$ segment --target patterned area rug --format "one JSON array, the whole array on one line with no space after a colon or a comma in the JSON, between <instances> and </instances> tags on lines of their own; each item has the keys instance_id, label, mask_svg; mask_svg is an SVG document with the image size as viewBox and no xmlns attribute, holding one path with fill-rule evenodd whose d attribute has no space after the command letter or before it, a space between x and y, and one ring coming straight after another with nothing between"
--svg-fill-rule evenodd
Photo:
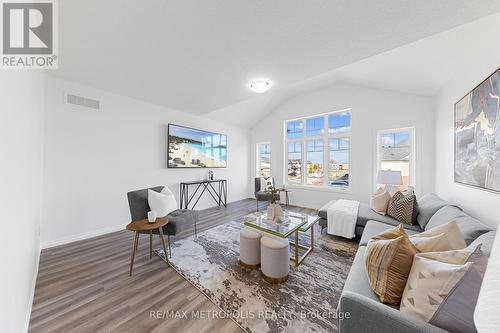
<instances>
[{"instance_id":1,"label":"patterned area rug","mask_svg":"<svg viewBox=\"0 0 500 333\"><path fill-rule=\"evenodd\" d=\"M317 224L315 232L315 248L299 267L295 268L291 262L288 282L278 285L267 284L262 278L259 270L244 269L239 264L239 231L244 227L242 218L199 233L197 238L191 237L173 242L171 263L176 270L202 292L229 317L239 324L246 332L336 332L338 325L336 309L341 292L357 248L357 242L343 239L320 233ZM309 232L300 235L300 242L309 244ZM164 259L163 249L158 249L154 252Z\"/></svg>"}]
</instances>

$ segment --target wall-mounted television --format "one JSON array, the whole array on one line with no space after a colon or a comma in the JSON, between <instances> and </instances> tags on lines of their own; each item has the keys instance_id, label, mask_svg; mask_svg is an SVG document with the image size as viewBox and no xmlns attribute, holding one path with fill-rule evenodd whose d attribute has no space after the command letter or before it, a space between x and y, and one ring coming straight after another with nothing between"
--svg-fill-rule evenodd
<instances>
[{"instance_id":1,"label":"wall-mounted television","mask_svg":"<svg viewBox=\"0 0 500 333\"><path fill-rule=\"evenodd\" d=\"M223 134L206 131L168 123L167 163L167 168L223 168L227 167L227 136Z\"/></svg>"}]
</instances>

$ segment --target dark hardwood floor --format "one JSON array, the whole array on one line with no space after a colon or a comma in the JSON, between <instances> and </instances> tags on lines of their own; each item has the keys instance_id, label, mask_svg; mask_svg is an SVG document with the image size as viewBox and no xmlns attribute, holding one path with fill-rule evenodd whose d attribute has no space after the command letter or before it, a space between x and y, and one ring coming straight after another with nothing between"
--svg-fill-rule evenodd
<instances>
[{"instance_id":1,"label":"dark hardwood floor","mask_svg":"<svg viewBox=\"0 0 500 333\"><path fill-rule=\"evenodd\" d=\"M180 317L184 311L218 311L219 309L200 292L158 257L149 258L149 239L147 235L141 235L132 278L128 274L133 234L124 230L85 240L43 250L41 255L29 330L34 333L43 332L214 332L239 332L243 331L230 319L193 319L160 317L164 312L177 311ZM247 214L256 210L256 202L252 198L228 204L228 208L216 207L200 211L199 232ZM314 213L313 210L291 206L292 210ZM176 238L192 237L192 232L188 231ZM151 315L151 311L160 311L156 319ZM159 239L155 237L154 247L160 246ZM261 209L265 208L265 204L261 202Z\"/></svg>"}]
</instances>

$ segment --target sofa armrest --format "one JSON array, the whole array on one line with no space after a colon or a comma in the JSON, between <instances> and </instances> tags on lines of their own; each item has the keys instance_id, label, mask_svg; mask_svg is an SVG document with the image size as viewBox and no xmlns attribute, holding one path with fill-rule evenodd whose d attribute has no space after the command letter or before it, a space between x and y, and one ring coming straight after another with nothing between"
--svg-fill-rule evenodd
<instances>
[{"instance_id":1,"label":"sofa armrest","mask_svg":"<svg viewBox=\"0 0 500 333\"><path fill-rule=\"evenodd\" d=\"M351 292L344 291L340 300L338 312L344 317L340 322L340 333L360 333L369 332L373 333L378 332L382 333L389 332L422 333L445 333L445 331L428 323L403 313L396 309L361 295Z\"/></svg>"}]
</instances>

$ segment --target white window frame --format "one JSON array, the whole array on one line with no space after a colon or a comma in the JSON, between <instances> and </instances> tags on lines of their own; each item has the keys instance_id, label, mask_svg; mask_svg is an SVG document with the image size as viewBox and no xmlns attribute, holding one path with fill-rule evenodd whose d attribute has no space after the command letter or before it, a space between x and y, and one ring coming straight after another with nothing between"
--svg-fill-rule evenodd
<instances>
[{"instance_id":1,"label":"white window frame","mask_svg":"<svg viewBox=\"0 0 500 333\"><path fill-rule=\"evenodd\" d=\"M283 126L284 157L283 160L283 183L292 188L302 188L302 189L342 193L351 192L352 186L352 170L351 166L352 144L351 136L353 123L352 120L352 109L348 108L309 116L285 120ZM341 138L349 138L349 150L348 154L349 164L349 185L342 187L334 187L329 185L329 139L338 139ZM320 186L307 184L307 141L323 139L323 185ZM301 142L301 183L288 182L288 142ZM349 112L351 114L350 121L350 129L347 131L342 131L335 133L329 133L328 128L328 115L339 113ZM324 116L325 129L321 135L306 137L306 120L319 117ZM287 138L287 123L292 121L302 121L302 138Z\"/></svg>"},{"instance_id":2,"label":"white window frame","mask_svg":"<svg viewBox=\"0 0 500 333\"><path fill-rule=\"evenodd\" d=\"M269 144L271 149L270 154L270 174L272 177L272 157L271 159L272 153L272 143L269 141L265 141L267 142L260 142L256 143L256 169L255 171L256 177L261 177L260 172L260 145L265 144Z\"/></svg>"},{"instance_id":3,"label":"white window frame","mask_svg":"<svg viewBox=\"0 0 500 333\"><path fill-rule=\"evenodd\" d=\"M404 127L400 128L396 128L377 130L376 137L376 145L375 149L376 151L376 155L374 181L374 189L376 190L378 186L377 177L378 172L381 167L380 152L380 144L381 146L380 138L382 134L408 132L410 135L409 143L410 147L410 161L409 166L410 172L410 181L409 186L414 187L415 191L417 190L416 173L416 148L415 131L415 127Z\"/></svg>"}]
</instances>

